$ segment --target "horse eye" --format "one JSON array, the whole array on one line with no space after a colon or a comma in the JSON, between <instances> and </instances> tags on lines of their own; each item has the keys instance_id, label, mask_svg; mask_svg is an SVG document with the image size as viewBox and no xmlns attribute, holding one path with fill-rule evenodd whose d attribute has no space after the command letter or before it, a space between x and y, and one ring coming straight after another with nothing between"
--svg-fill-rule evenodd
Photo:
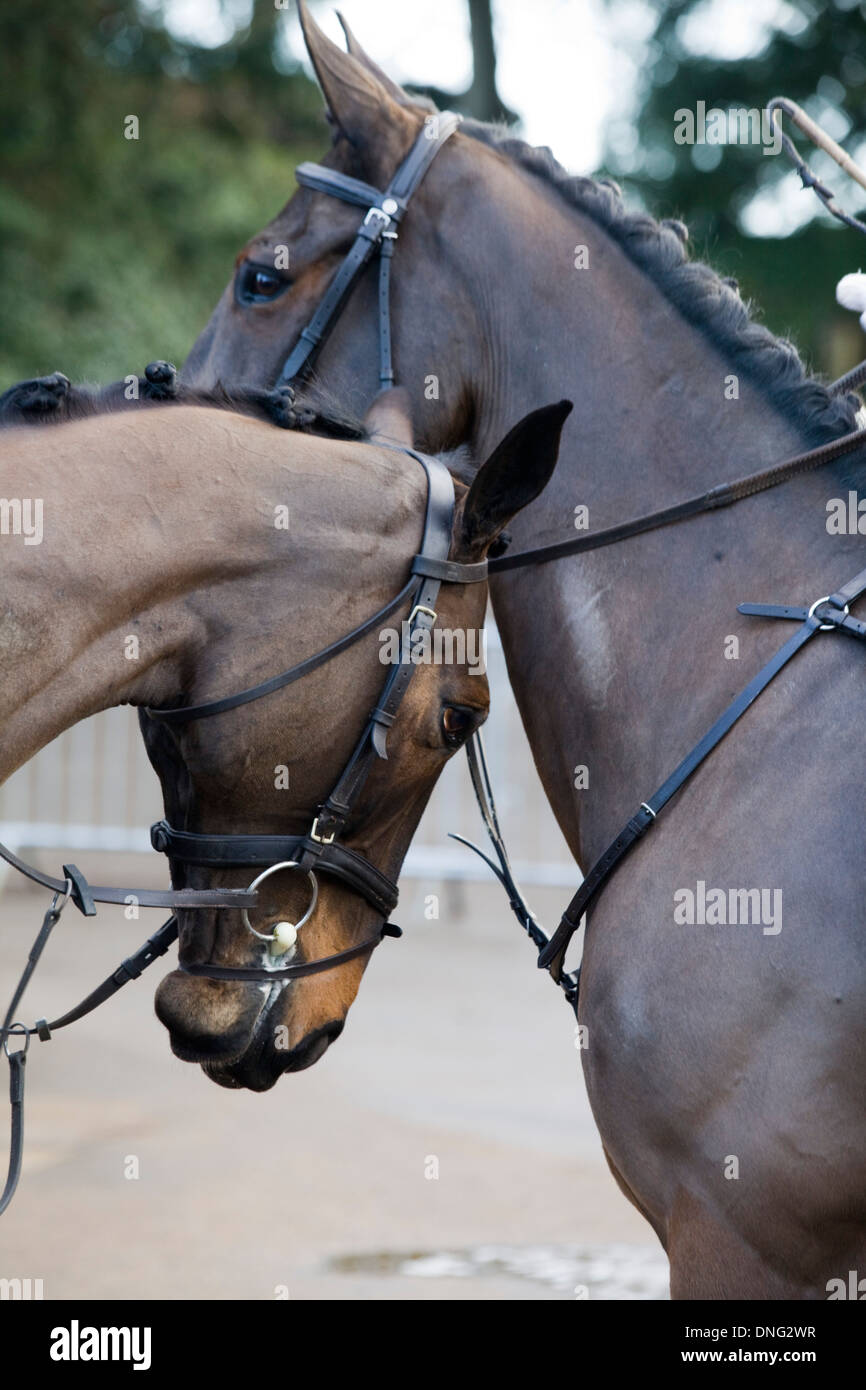
<instances>
[{"instance_id":1,"label":"horse eye","mask_svg":"<svg viewBox=\"0 0 866 1390\"><path fill-rule=\"evenodd\" d=\"M248 264L243 267L238 282L239 297L243 302L252 303L272 300L287 289L290 282L268 268L252 264Z\"/></svg>"},{"instance_id":2,"label":"horse eye","mask_svg":"<svg viewBox=\"0 0 866 1390\"><path fill-rule=\"evenodd\" d=\"M448 745L454 747L459 746L473 731L476 721L476 716L475 712L467 708L459 706L447 706L442 710L441 723L443 738Z\"/></svg>"}]
</instances>

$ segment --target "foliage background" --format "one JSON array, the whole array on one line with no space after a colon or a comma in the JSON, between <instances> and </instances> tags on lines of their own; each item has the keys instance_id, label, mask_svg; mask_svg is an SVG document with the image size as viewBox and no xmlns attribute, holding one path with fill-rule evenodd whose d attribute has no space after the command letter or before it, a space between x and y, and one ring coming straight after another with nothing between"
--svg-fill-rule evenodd
<instances>
[{"instance_id":1,"label":"foliage background","mask_svg":"<svg viewBox=\"0 0 866 1390\"><path fill-rule=\"evenodd\" d=\"M292 191L292 169L301 159L321 156L327 141L318 92L300 69L280 63L277 25L298 23L295 14L256 0L251 22L216 50L179 42L166 31L160 0L48 0L35 11L22 0L0 0L0 389L21 378L60 368L75 379L113 380L159 356L181 362L227 280L235 255L248 236L273 216ZM834 307L834 284L862 255L859 238L819 215L787 238L746 235L742 219L751 199L774 189L786 173L781 160L759 158L755 148L725 148L718 156L673 145L673 111L702 99L709 105L761 106L779 91L799 101L855 154L866 154L866 5L855 0L782 0L755 50L726 61L690 46L688 24L711 0L652 0L649 36L642 36L639 89L624 99L622 119L612 125L604 168L659 216L681 216L692 228L693 251L739 279L744 293L758 301L771 328L793 336L816 367L835 375L862 355L863 339L854 317ZM481 115L502 114L492 69L482 70L483 54L503 0L485 0L466 0L475 42L476 78L469 93L440 95ZM526 63L543 62L545 44L557 42L555 19L539 10L538 49ZM741 24L753 0L713 0L727 26ZM813 165L856 206L841 172L819 156ZM563 120L580 119L579 94L563 92ZM140 140L124 139L124 116L140 116Z\"/></svg>"},{"instance_id":2,"label":"foliage background","mask_svg":"<svg viewBox=\"0 0 866 1390\"><path fill-rule=\"evenodd\" d=\"M234 258L245 240L279 210L292 191L294 164L322 154L325 138L319 93L301 73L278 73L272 59L275 6L258 5L252 26L219 50L198 49L172 40L156 15L147 19L132 0L52 0L38 10L4 0L0 26L0 386L59 367L74 379L113 380L157 357L181 362L229 277ZM132 112L140 117L140 139L124 138L124 117Z\"/></svg>"}]
</instances>

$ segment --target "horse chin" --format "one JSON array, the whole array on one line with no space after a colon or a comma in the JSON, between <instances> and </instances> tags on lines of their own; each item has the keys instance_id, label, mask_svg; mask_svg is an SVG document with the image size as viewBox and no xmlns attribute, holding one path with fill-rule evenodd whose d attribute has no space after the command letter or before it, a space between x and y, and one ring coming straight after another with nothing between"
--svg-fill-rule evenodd
<instances>
[{"instance_id":1,"label":"horse chin","mask_svg":"<svg viewBox=\"0 0 866 1390\"><path fill-rule=\"evenodd\" d=\"M257 1029L242 1055L230 1061L218 1060L201 1062L202 1070L216 1084L229 1089L247 1089L258 1092L270 1090L284 1073L301 1071L311 1066L320 1059L344 1029L343 1020L336 1020L310 1032L292 1049L282 1052L266 1046L268 1029Z\"/></svg>"}]
</instances>

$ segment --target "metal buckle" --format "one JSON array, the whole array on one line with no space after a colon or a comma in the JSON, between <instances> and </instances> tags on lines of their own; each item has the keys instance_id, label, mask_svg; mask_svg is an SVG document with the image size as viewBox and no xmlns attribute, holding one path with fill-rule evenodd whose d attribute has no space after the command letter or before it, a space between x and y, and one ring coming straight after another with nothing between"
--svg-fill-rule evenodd
<instances>
[{"instance_id":1,"label":"metal buckle","mask_svg":"<svg viewBox=\"0 0 866 1390\"><path fill-rule=\"evenodd\" d=\"M411 612L408 620L410 628L413 624L416 617L419 613L424 613L430 616L431 627L437 621L437 611L424 605L416 605Z\"/></svg>"},{"instance_id":2,"label":"metal buckle","mask_svg":"<svg viewBox=\"0 0 866 1390\"><path fill-rule=\"evenodd\" d=\"M336 839L336 829L330 836L324 837L317 833L317 830L319 817L317 816L314 820L312 828L309 834L309 838L314 841L323 845L331 844Z\"/></svg>"},{"instance_id":3,"label":"metal buckle","mask_svg":"<svg viewBox=\"0 0 866 1390\"><path fill-rule=\"evenodd\" d=\"M31 1030L20 1022L15 1022L8 1027L3 1042L3 1047L5 1054L10 1060L19 1055L23 1057L28 1052L30 1044ZM24 1046L10 1051L9 1040L14 1036L24 1037Z\"/></svg>"},{"instance_id":4,"label":"metal buckle","mask_svg":"<svg viewBox=\"0 0 866 1390\"><path fill-rule=\"evenodd\" d=\"M363 221L363 225L368 225L374 217L378 217L384 225L389 225L391 221L391 217L380 206L373 206L368 209Z\"/></svg>"},{"instance_id":5,"label":"metal buckle","mask_svg":"<svg viewBox=\"0 0 866 1390\"><path fill-rule=\"evenodd\" d=\"M808 611L807 618L812 618L818 608L823 604L828 602L831 596L827 595L819 599L812 604ZM819 623L818 630L823 631L833 630L838 625L834 623ZM836 610L842 612L843 616L848 616L850 606L846 603L843 610Z\"/></svg>"}]
</instances>

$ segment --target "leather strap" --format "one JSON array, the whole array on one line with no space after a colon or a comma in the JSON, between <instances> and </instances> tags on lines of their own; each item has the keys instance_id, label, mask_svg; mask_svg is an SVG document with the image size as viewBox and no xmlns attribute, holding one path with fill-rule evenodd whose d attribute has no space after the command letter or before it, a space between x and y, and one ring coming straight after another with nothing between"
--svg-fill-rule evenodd
<instances>
[{"instance_id":1,"label":"leather strap","mask_svg":"<svg viewBox=\"0 0 866 1390\"><path fill-rule=\"evenodd\" d=\"M3 1191L0 1195L0 1216L7 1209L13 1198L19 1182L22 1164L24 1132L24 1117L23 1110L26 1055L24 1050L16 1050L8 1054L10 1070L10 1092L11 1114L9 1159L6 1180Z\"/></svg>"},{"instance_id":2,"label":"leather strap","mask_svg":"<svg viewBox=\"0 0 866 1390\"><path fill-rule=\"evenodd\" d=\"M548 947L549 939L525 898L513 875L504 839L500 828L487 766L482 736L479 728L466 745L467 760L472 784L480 813L496 856L496 863L476 845L459 834L451 833L449 837L468 847L486 863L507 893L510 906L519 923L540 953ZM563 973L557 982L563 990L567 1002L577 1011L578 975Z\"/></svg>"},{"instance_id":3,"label":"leather strap","mask_svg":"<svg viewBox=\"0 0 866 1390\"><path fill-rule=\"evenodd\" d=\"M313 358L335 323L344 302L363 269L380 246L383 232L390 224L390 220L377 206L369 211L381 214L363 222L357 233L352 246L339 267L334 278L310 321L301 332L299 339L286 361L278 379L278 385L293 384L311 364Z\"/></svg>"},{"instance_id":4,"label":"leather strap","mask_svg":"<svg viewBox=\"0 0 866 1390\"><path fill-rule=\"evenodd\" d=\"M138 978L142 972L167 952L178 937L177 919L173 915L159 930L146 940L144 944L131 956L125 959L114 972L76 1006L49 1023L43 1019L38 1020L31 1031L35 1032L42 1041L48 1041L54 1032L79 1020L108 1000L130 981Z\"/></svg>"},{"instance_id":5,"label":"leather strap","mask_svg":"<svg viewBox=\"0 0 866 1390\"><path fill-rule=\"evenodd\" d=\"M794 457L780 464L730 483L721 484L706 492L669 507L603 530L527 551L490 559L488 568L491 574L539 564L604 547L643 533L659 529L701 513L717 510L779 485L800 474L814 470L866 446L866 429L861 429Z\"/></svg>"},{"instance_id":6,"label":"leather strap","mask_svg":"<svg viewBox=\"0 0 866 1390\"><path fill-rule=\"evenodd\" d=\"M324 166L306 162L297 167L296 178L301 185L351 204L367 207L367 213L350 248L313 315L283 365L277 384L291 384L307 371L335 323L346 299L372 256L378 252L381 258L378 296L379 340L379 377L381 386L392 385L394 378L391 348L390 315L390 266L397 230L411 198L438 152L459 126L460 117L449 111L438 114L435 127L426 123L385 191Z\"/></svg>"},{"instance_id":7,"label":"leather strap","mask_svg":"<svg viewBox=\"0 0 866 1390\"><path fill-rule=\"evenodd\" d=\"M379 371L379 386L382 391L394 385L394 375L392 355L390 315L390 270L397 233L392 231L383 231L380 247L380 255L378 297L378 321L380 362Z\"/></svg>"},{"instance_id":8,"label":"leather strap","mask_svg":"<svg viewBox=\"0 0 866 1390\"><path fill-rule=\"evenodd\" d=\"M458 584L485 582L488 576L488 563L486 559L480 562L463 564L449 559L437 559L425 554L419 554L414 557L412 564L412 573L437 578L441 581Z\"/></svg>"},{"instance_id":9,"label":"leather strap","mask_svg":"<svg viewBox=\"0 0 866 1390\"><path fill-rule=\"evenodd\" d=\"M804 613L802 624L744 689L653 795L644 802L593 866L567 908L555 933L539 957L539 967L548 969L554 981L560 981L565 954L583 916L593 905L620 862L655 822L661 811L786 664L821 628L822 622L827 622L827 603L840 613L834 629L849 631L850 635L866 638L866 625L855 623L846 626L844 608L866 591L866 572L865 568L829 599L809 610L787 608L781 616L798 618ZM754 610L763 606L743 605L743 609Z\"/></svg>"},{"instance_id":10,"label":"leather strap","mask_svg":"<svg viewBox=\"0 0 866 1390\"><path fill-rule=\"evenodd\" d=\"M151 841L154 849L179 863L213 867L262 867L299 859L308 837L301 835L232 835L206 834L177 830L163 820L151 826ZM397 886L362 856L344 845L335 842L322 847L316 866L351 887L378 912L387 917L398 901Z\"/></svg>"},{"instance_id":11,"label":"leather strap","mask_svg":"<svg viewBox=\"0 0 866 1390\"><path fill-rule=\"evenodd\" d=\"M196 705L164 709L149 707L145 709L146 716L157 722L177 725L223 713L259 699L286 687L322 666L350 647L378 626L402 604L413 591L414 582L411 578L386 605L348 633L313 655L269 679L235 694Z\"/></svg>"},{"instance_id":12,"label":"leather strap","mask_svg":"<svg viewBox=\"0 0 866 1390\"><path fill-rule=\"evenodd\" d=\"M163 890L93 885L87 884L87 890L93 902L125 905L133 898L139 906L175 909L194 908L233 909L255 906L256 894L244 889L199 889ZM27 878L54 893L65 894L68 879L46 874L23 861L6 846L0 843L0 857ZM72 899L83 912L80 890L72 893ZM87 883L80 870L74 870L81 882ZM75 869L74 865L67 865L66 870Z\"/></svg>"},{"instance_id":13,"label":"leather strap","mask_svg":"<svg viewBox=\"0 0 866 1390\"><path fill-rule=\"evenodd\" d=\"M397 937L402 935L401 929L394 924L386 923L375 937L368 939L360 944L329 956L278 968L231 967L208 964L179 964L179 969L184 973L194 976L226 981L273 983L309 976L327 971L374 950L386 936Z\"/></svg>"},{"instance_id":14,"label":"leather strap","mask_svg":"<svg viewBox=\"0 0 866 1390\"><path fill-rule=\"evenodd\" d=\"M323 193L348 203L367 208L380 204L385 195L374 186L322 165L306 160L297 167L295 176L298 183L314 191Z\"/></svg>"}]
</instances>

